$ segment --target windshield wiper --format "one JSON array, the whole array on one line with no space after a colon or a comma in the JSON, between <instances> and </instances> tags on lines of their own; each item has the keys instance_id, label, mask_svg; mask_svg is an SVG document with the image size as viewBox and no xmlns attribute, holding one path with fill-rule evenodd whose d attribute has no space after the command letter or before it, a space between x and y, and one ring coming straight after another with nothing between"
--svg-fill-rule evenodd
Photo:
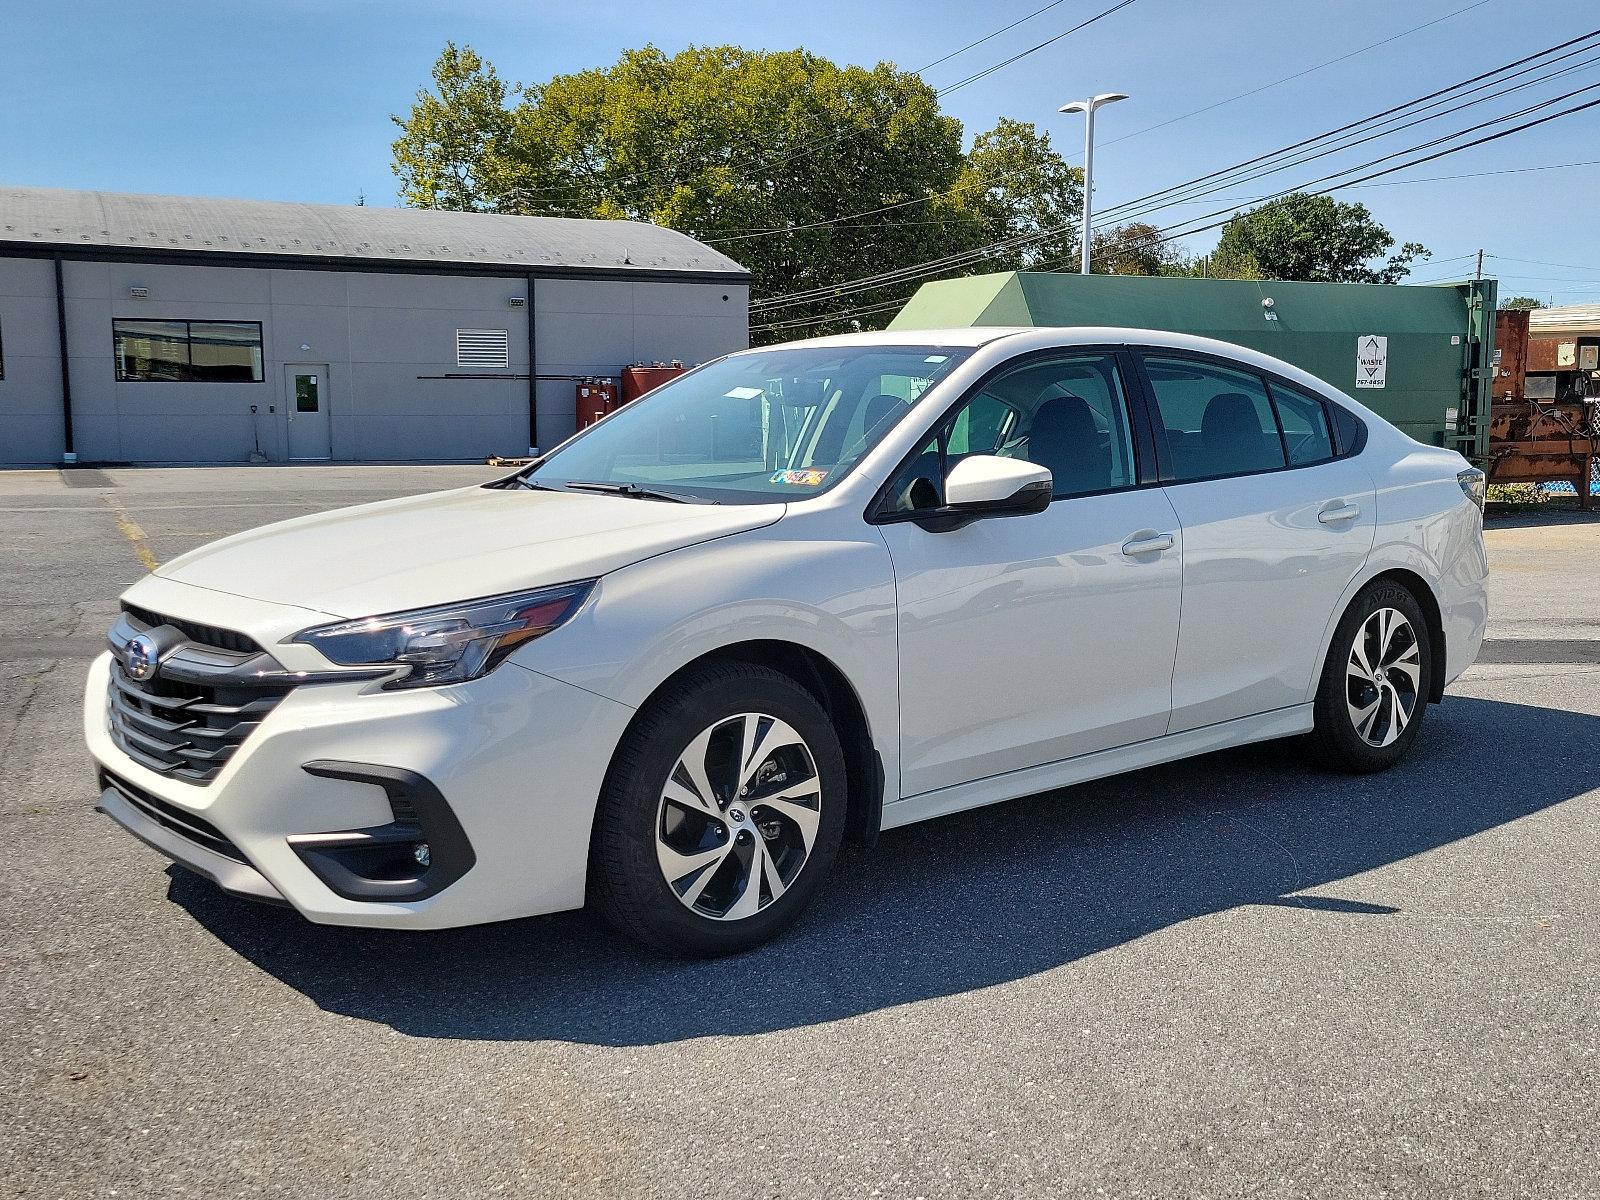
<instances>
[{"instance_id":1,"label":"windshield wiper","mask_svg":"<svg viewBox=\"0 0 1600 1200\"><path fill-rule=\"evenodd\" d=\"M688 503L690 499L682 495L651 488L632 482L617 483L605 481L569 481L564 484L567 489L586 490L637 498L678 503Z\"/></svg>"}]
</instances>

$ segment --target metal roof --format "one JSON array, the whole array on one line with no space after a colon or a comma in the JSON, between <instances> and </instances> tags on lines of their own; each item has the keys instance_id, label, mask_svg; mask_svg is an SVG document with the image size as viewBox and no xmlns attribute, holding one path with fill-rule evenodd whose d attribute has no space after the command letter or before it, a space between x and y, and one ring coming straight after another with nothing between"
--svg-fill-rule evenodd
<instances>
[{"instance_id":1,"label":"metal roof","mask_svg":"<svg viewBox=\"0 0 1600 1200\"><path fill-rule=\"evenodd\" d=\"M1530 310L1529 332L1556 337L1563 334L1591 334L1600 333L1600 304L1587 304L1544 308Z\"/></svg>"},{"instance_id":2,"label":"metal roof","mask_svg":"<svg viewBox=\"0 0 1600 1200\"><path fill-rule=\"evenodd\" d=\"M129 251L147 255L295 258L481 268L558 269L566 273L604 272L609 275L662 272L745 275L742 265L685 234L648 223L397 208L291 203L0 186L0 253L20 246L53 250Z\"/></svg>"}]
</instances>

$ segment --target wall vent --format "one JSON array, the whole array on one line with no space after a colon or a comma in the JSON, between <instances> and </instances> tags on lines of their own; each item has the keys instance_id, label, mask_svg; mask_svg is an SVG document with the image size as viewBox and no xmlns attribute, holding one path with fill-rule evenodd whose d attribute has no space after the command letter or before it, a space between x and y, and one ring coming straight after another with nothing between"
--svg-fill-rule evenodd
<instances>
[{"instance_id":1,"label":"wall vent","mask_svg":"<svg viewBox=\"0 0 1600 1200\"><path fill-rule=\"evenodd\" d=\"M465 367L509 367L509 339L507 330L467 329L457 329L456 337L457 365Z\"/></svg>"}]
</instances>

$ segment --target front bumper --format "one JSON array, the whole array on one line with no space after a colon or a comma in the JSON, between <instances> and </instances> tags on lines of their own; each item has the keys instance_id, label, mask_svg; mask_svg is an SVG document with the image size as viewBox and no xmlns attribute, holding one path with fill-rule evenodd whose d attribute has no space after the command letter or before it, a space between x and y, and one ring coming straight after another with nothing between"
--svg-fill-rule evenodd
<instances>
[{"instance_id":1,"label":"front bumper","mask_svg":"<svg viewBox=\"0 0 1600 1200\"><path fill-rule=\"evenodd\" d=\"M210 880L227 892L257 901L280 904L288 903L265 877L234 854L221 852L207 844L209 840L179 831L180 822L161 818L148 803L148 796L102 771L100 797L95 809L109 816L134 836L167 857Z\"/></svg>"},{"instance_id":2,"label":"front bumper","mask_svg":"<svg viewBox=\"0 0 1600 1200\"><path fill-rule=\"evenodd\" d=\"M292 690L247 738L210 783L196 786L142 766L112 741L106 716L111 655L105 654L90 668L84 707L84 736L94 760L117 779L173 809L178 820L164 823L114 788L102 789L98 806L146 843L235 893L266 900L280 899L319 923L435 929L551 912L582 906L592 817L612 751L634 712L628 707L508 662L477 681L440 688L387 692L371 681L308 684ZM356 894L317 858L318 841L394 827L399 815L381 779L341 769L354 765L421 780L438 794L471 851L470 866L434 893L403 900ZM184 827L184 813L217 832L236 860Z\"/></svg>"}]
</instances>

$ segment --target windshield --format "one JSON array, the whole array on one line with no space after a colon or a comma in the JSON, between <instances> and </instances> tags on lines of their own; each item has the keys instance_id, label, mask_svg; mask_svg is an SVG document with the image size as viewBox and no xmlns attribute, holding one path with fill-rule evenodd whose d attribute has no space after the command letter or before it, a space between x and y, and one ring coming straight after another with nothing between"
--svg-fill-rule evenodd
<instances>
[{"instance_id":1,"label":"windshield","mask_svg":"<svg viewBox=\"0 0 1600 1200\"><path fill-rule=\"evenodd\" d=\"M612 491L632 496L726 502L772 502L815 495L842 479L932 385L971 353L968 348L886 346L808 347L741 353L710 364L649 392L534 467L522 477L525 482L546 487Z\"/></svg>"}]
</instances>

